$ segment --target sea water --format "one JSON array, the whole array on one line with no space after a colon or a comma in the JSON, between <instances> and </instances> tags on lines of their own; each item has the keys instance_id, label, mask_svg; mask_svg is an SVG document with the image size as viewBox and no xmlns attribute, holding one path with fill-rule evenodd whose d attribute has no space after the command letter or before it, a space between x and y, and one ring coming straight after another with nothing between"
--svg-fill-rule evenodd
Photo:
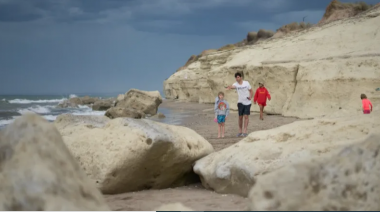
<instances>
[{"instance_id":1,"label":"sea water","mask_svg":"<svg viewBox=\"0 0 380 212\"><path fill-rule=\"evenodd\" d=\"M80 106L77 108L57 108L58 104L70 98L79 96L79 97L87 95L80 95L70 94L68 95L0 95L0 129L11 123L23 114L32 112L40 115L49 121L53 122L58 116L62 114L85 115L94 115L103 116L106 111L93 111L91 107L87 106ZM175 110L162 107L159 107L158 111L164 114L167 117L163 119L151 118L147 118L159 122L176 125L179 125L183 119L189 115L185 112ZM117 97L117 94L112 94L104 95L95 94L87 96L103 98Z\"/></svg>"}]
</instances>

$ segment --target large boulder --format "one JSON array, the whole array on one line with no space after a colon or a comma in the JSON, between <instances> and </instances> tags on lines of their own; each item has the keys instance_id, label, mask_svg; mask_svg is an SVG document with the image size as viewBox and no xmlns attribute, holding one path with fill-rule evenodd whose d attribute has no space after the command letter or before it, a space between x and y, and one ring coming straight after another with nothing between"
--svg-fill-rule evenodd
<instances>
[{"instance_id":1,"label":"large boulder","mask_svg":"<svg viewBox=\"0 0 380 212\"><path fill-rule=\"evenodd\" d=\"M110 210L106 204L101 194L93 182L90 181L70 153L54 125L35 114L27 114L17 119L11 124L4 129L0 138L0 167L0 210L5 211L20 210L33 211L41 210L48 211L54 211L61 210L68 211L73 210L75 211Z\"/></svg>"},{"instance_id":2,"label":"large boulder","mask_svg":"<svg viewBox=\"0 0 380 212\"><path fill-rule=\"evenodd\" d=\"M116 107L127 108L131 108L140 111L144 112L146 114L154 115L157 113L158 107L162 102L162 98L159 92L157 91L143 91L135 89L130 89L125 95L124 100L116 102Z\"/></svg>"},{"instance_id":3,"label":"large boulder","mask_svg":"<svg viewBox=\"0 0 380 212\"><path fill-rule=\"evenodd\" d=\"M94 104L95 102L99 100L100 99L96 97L84 96L85 97L80 97L80 98L83 103L83 104L88 105Z\"/></svg>"},{"instance_id":4,"label":"large boulder","mask_svg":"<svg viewBox=\"0 0 380 212\"><path fill-rule=\"evenodd\" d=\"M201 136L194 131L188 128L163 124L144 119L119 118L111 120L104 118L85 116L75 116L67 114L56 117L55 124L63 136L65 143L71 151L87 174L98 186L103 193L108 194L113 194L131 191L136 191L146 189L159 189L184 185L199 180L192 170L193 163L197 160L209 154L214 151L212 145Z\"/></svg>"},{"instance_id":5,"label":"large boulder","mask_svg":"<svg viewBox=\"0 0 380 212\"><path fill-rule=\"evenodd\" d=\"M92 110L101 111L105 111L114 106L115 102L115 99L111 98L109 99L103 99L95 101L93 105L92 106Z\"/></svg>"},{"instance_id":6,"label":"large boulder","mask_svg":"<svg viewBox=\"0 0 380 212\"><path fill-rule=\"evenodd\" d=\"M105 116L112 119L122 117L127 117L137 119L145 118L145 113L142 112L131 108L115 107L111 107L106 111Z\"/></svg>"},{"instance_id":7,"label":"large boulder","mask_svg":"<svg viewBox=\"0 0 380 212\"><path fill-rule=\"evenodd\" d=\"M84 105L84 104L81 98L79 97L75 97L65 100L57 105L58 108L78 108L79 105Z\"/></svg>"},{"instance_id":8,"label":"large boulder","mask_svg":"<svg viewBox=\"0 0 380 212\"><path fill-rule=\"evenodd\" d=\"M325 160L306 162L287 167L281 169L258 178L256 183L250 192L249 199L250 203L248 208L252 211L264 211L268 210L283 211L329 211L333 210L346 211L380 211L380 205L379 201L380 191L380 134L369 136L364 142L344 148L340 153Z\"/></svg>"},{"instance_id":9,"label":"large boulder","mask_svg":"<svg viewBox=\"0 0 380 212\"><path fill-rule=\"evenodd\" d=\"M270 130L253 132L247 137L236 144L229 147L218 152L213 153L197 161L194 167L194 171L201 177L202 183L206 188L212 189L220 193L232 193L247 197L250 188L254 183L257 176L271 172L277 169L288 165L315 158L329 157L335 154L344 146L356 143L372 131L380 130L380 111L374 111L371 115L357 114L353 114L345 117L327 118L299 121Z\"/></svg>"},{"instance_id":10,"label":"large boulder","mask_svg":"<svg viewBox=\"0 0 380 212\"><path fill-rule=\"evenodd\" d=\"M119 94L117 97L117 101L120 101L124 100L125 95L123 94Z\"/></svg>"}]
</instances>

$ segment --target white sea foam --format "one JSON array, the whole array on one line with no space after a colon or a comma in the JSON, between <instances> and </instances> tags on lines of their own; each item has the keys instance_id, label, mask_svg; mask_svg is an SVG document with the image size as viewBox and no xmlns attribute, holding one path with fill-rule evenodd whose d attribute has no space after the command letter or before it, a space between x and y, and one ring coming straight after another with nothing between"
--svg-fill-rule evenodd
<instances>
[{"instance_id":1,"label":"white sea foam","mask_svg":"<svg viewBox=\"0 0 380 212\"><path fill-rule=\"evenodd\" d=\"M8 120L0 120L0 127L2 127L11 123L15 120L14 119L10 119Z\"/></svg>"},{"instance_id":2,"label":"white sea foam","mask_svg":"<svg viewBox=\"0 0 380 212\"><path fill-rule=\"evenodd\" d=\"M88 110L90 111L78 111L71 113L74 115L97 115L101 116L105 114L105 111L94 111L90 110L92 111Z\"/></svg>"},{"instance_id":3,"label":"white sea foam","mask_svg":"<svg viewBox=\"0 0 380 212\"><path fill-rule=\"evenodd\" d=\"M89 106L85 105L79 105L77 106L81 109L91 109Z\"/></svg>"},{"instance_id":4,"label":"white sea foam","mask_svg":"<svg viewBox=\"0 0 380 212\"><path fill-rule=\"evenodd\" d=\"M51 121L55 121L57 117L58 116L50 115L45 115L43 116L46 120Z\"/></svg>"},{"instance_id":5,"label":"white sea foam","mask_svg":"<svg viewBox=\"0 0 380 212\"><path fill-rule=\"evenodd\" d=\"M26 109L21 109L17 111L18 113L23 114L27 113L28 112L32 112L40 114L47 114L51 112L52 111L48 108L52 108L52 106L45 106L35 105L37 106L33 106Z\"/></svg>"},{"instance_id":6,"label":"white sea foam","mask_svg":"<svg viewBox=\"0 0 380 212\"><path fill-rule=\"evenodd\" d=\"M63 98L61 99L42 100L35 100L21 99L17 99L9 100L9 103L14 104L24 104L41 103L59 103L65 101L63 100L68 100L65 98Z\"/></svg>"},{"instance_id":7,"label":"white sea foam","mask_svg":"<svg viewBox=\"0 0 380 212\"><path fill-rule=\"evenodd\" d=\"M78 96L74 94L70 94L69 97L69 98L73 98Z\"/></svg>"}]
</instances>

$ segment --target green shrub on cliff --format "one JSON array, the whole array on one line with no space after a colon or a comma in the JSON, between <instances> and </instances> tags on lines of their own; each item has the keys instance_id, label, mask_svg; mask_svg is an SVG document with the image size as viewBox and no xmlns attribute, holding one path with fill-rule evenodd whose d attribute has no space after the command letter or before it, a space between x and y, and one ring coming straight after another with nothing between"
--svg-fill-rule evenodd
<instances>
[{"instance_id":1,"label":"green shrub on cliff","mask_svg":"<svg viewBox=\"0 0 380 212\"><path fill-rule=\"evenodd\" d=\"M232 44L228 44L218 49L218 51L221 51L232 50L236 48L236 46Z\"/></svg>"}]
</instances>

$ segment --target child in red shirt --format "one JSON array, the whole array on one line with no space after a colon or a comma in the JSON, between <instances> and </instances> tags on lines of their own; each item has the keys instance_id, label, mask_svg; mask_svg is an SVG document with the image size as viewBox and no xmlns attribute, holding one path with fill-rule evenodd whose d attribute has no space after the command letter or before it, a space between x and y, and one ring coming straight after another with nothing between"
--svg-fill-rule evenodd
<instances>
[{"instance_id":1,"label":"child in red shirt","mask_svg":"<svg viewBox=\"0 0 380 212\"><path fill-rule=\"evenodd\" d=\"M261 82L259 82L259 87L256 91L256 92L254 96L254 104L258 104L260 108L260 119L263 120L263 112L264 108L266 105L266 100L268 99L270 102L271 98L271 97L267 89L265 88L263 83Z\"/></svg>"},{"instance_id":2,"label":"child in red shirt","mask_svg":"<svg viewBox=\"0 0 380 212\"><path fill-rule=\"evenodd\" d=\"M364 114L370 114L372 110L372 106L373 107L370 101L371 100L368 100L366 95L365 94L361 94L362 103L363 111Z\"/></svg>"}]
</instances>

